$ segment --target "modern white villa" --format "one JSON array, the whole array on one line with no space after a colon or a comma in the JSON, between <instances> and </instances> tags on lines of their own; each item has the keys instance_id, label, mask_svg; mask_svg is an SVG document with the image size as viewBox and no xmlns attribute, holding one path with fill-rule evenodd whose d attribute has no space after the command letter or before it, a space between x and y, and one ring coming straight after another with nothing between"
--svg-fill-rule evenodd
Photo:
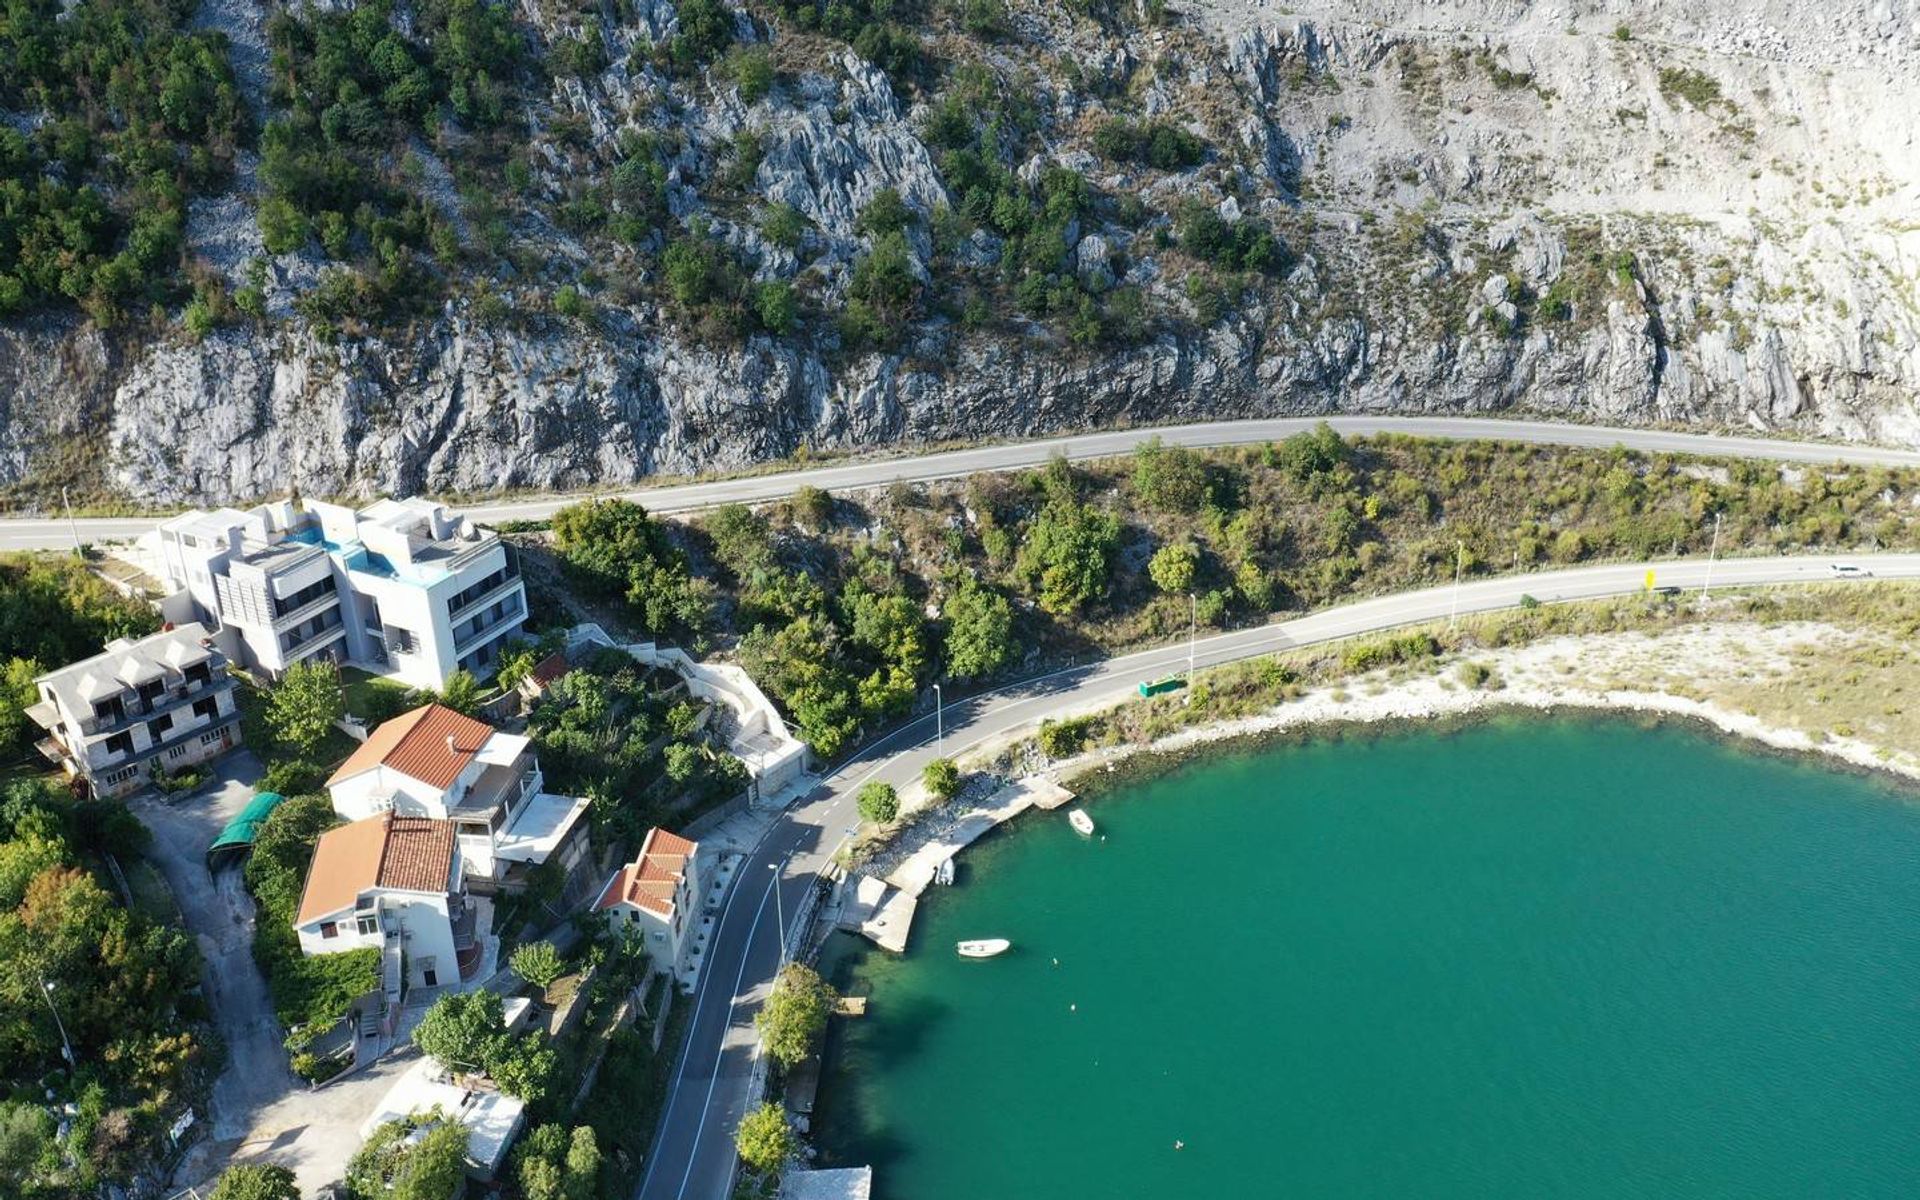
<instances>
[{"instance_id":1,"label":"modern white villa","mask_svg":"<svg viewBox=\"0 0 1920 1200\"><path fill-rule=\"evenodd\" d=\"M595 907L613 929L632 928L642 936L647 953L657 965L683 981L689 972L688 952L694 940L692 932L699 913L700 887L697 871L698 844L657 827L650 829L634 861L617 870L601 891Z\"/></svg>"},{"instance_id":2,"label":"modern white villa","mask_svg":"<svg viewBox=\"0 0 1920 1200\"><path fill-rule=\"evenodd\" d=\"M452 822L467 876L490 885L517 886L527 870L557 857L569 874L588 851L584 817L589 800L544 793L544 778L528 737L501 732L490 725L438 704L427 704L379 725L326 783L335 811L352 822L388 812Z\"/></svg>"},{"instance_id":3,"label":"modern white villa","mask_svg":"<svg viewBox=\"0 0 1920 1200\"><path fill-rule=\"evenodd\" d=\"M37 745L43 755L72 776L82 778L96 796L120 796L144 786L156 770L174 772L220 755L241 741L239 715L225 657L211 643L208 631L200 624L189 624L136 640L116 639L100 654L35 678L38 699L25 714L49 734Z\"/></svg>"},{"instance_id":4,"label":"modern white villa","mask_svg":"<svg viewBox=\"0 0 1920 1200\"><path fill-rule=\"evenodd\" d=\"M381 500L361 509L309 500L274 501L248 509L194 510L166 522L140 541L141 560L157 571L167 592L184 598L194 618L237 637L236 655L243 665L274 678L295 662L318 657L351 664L415 687L441 691L456 669L483 676L494 670L502 643L519 631L526 619L526 600L517 560L498 535L427 499Z\"/></svg>"},{"instance_id":5,"label":"modern white villa","mask_svg":"<svg viewBox=\"0 0 1920 1200\"><path fill-rule=\"evenodd\" d=\"M392 978L402 973L393 964L402 964L407 988L454 986L478 970L484 955L483 930L476 931L476 908L466 894L459 847L451 821L384 813L329 830L317 843L294 924L302 952L310 956L369 947L380 949L389 961L383 975Z\"/></svg>"}]
</instances>

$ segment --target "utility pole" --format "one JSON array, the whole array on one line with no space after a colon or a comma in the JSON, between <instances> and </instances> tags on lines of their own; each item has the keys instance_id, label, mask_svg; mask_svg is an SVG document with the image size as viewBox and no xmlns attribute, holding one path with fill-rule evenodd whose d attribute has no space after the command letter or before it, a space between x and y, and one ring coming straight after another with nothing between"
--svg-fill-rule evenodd
<instances>
[{"instance_id":1,"label":"utility pole","mask_svg":"<svg viewBox=\"0 0 1920 1200\"><path fill-rule=\"evenodd\" d=\"M69 1065L70 1072L76 1065L75 1057L62 1020L53 1001L54 984L42 978L43 993L50 1010L53 1013L62 1042L63 1055Z\"/></svg>"},{"instance_id":2,"label":"utility pole","mask_svg":"<svg viewBox=\"0 0 1920 1200\"><path fill-rule=\"evenodd\" d=\"M61 489L63 504L70 529L76 555L81 554L81 544L77 530L77 525L74 520L68 495L68 489L64 484Z\"/></svg>"},{"instance_id":3,"label":"utility pole","mask_svg":"<svg viewBox=\"0 0 1920 1200\"><path fill-rule=\"evenodd\" d=\"M1187 677L1190 686L1195 673L1195 651L1197 636L1197 593L1190 593L1190 628L1189 659Z\"/></svg>"},{"instance_id":4,"label":"utility pole","mask_svg":"<svg viewBox=\"0 0 1920 1200\"><path fill-rule=\"evenodd\" d=\"M935 682L933 686L936 696L937 748L936 753L937 757L944 757L943 694L939 684Z\"/></svg>"},{"instance_id":5,"label":"utility pole","mask_svg":"<svg viewBox=\"0 0 1920 1200\"><path fill-rule=\"evenodd\" d=\"M1710 591L1714 562L1717 555L1717 547L1721 526L1722 514L1716 511L1714 525L1714 530L1706 572L1701 595L1704 599Z\"/></svg>"},{"instance_id":6,"label":"utility pole","mask_svg":"<svg viewBox=\"0 0 1920 1200\"><path fill-rule=\"evenodd\" d=\"M1456 571L1450 608L1449 623L1450 628L1454 625L1457 619L1457 614L1462 570L1464 561L1464 542L1456 541Z\"/></svg>"},{"instance_id":7,"label":"utility pole","mask_svg":"<svg viewBox=\"0 0 1920 1200\"><path fill-rule=\"evenodd\" d=\"M784 868L787 860L783 859L778 863L768 863L768 870L775 874L773 889L779 926L779 964L783 971L786 964L788 930L784 918L783 904L780 892L780 884L784 877Z\"/></svg>"}]
</instances>

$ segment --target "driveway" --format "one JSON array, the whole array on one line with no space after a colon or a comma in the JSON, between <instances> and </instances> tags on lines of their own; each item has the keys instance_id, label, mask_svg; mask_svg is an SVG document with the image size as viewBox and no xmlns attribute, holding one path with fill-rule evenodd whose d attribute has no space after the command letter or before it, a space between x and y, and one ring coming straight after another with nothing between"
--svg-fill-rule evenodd
<instances>
[{"instance_id":1,"label":"driveway","mask_svg":"<svg viewBox=\"0 0 1920 1200\"><path fill-rule=\"evenodd\" d=\"M392 1054L363 1071L316 1092L292 1075L265 980L251 955L255 908L237 865L210 876L204 852L225 825L251 801L262 764L244 748L218 762L214 781L193 795L171 803L151 792L134 799L130 808L154 836L149 853L165 875L206 963L203 983L217 1030L227 1045L228 1061L213 1089L209 1136L198 1144L176 1172L176 1183L188 1186L210 1181L234 1161L272 1161L294 1169L304 1196L319 1195L321 1186L339 1181L348 1159L360 1144L358 1129L415 1054Z\"/></svg>"},{"instance_id":2,"label":"driveway","mask_svg":"<svg viewBox=\"0 0 1920 1200\"><path fill-rule=\"evenodd\" d=\"M205 961L204 989L230 1060L214 1086L211 1118L211 1141L238 1139L247 1132L254 1111L279 1099L295 1086L265 982L251 955L254 905L235 867L210 876L205 863L205 851L226 824L246 807L262 767L258 759L244 747L218 761L214 781L189 797L170 803L154 793L144 793L132 803L132 811L154 835L149 853L163 871Z\"/></svg>"}]
</instances>

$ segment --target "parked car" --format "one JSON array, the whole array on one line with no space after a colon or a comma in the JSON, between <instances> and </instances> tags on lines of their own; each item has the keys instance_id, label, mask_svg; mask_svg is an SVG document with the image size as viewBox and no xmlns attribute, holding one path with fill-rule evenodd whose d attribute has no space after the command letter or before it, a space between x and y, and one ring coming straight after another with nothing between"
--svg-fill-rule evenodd
<instances>
[{"instance_id":1,"label":"parked car","mask_svg":"<svg viewBox=\"0 0 1920 1200\"><path fill-rule=\"evenodd\" d=\"M1830 566L1831 575L1836 578L1864 578L1871 577L1871 572L1852 564L1835 563Z\"/></svg>"}]
</instances>

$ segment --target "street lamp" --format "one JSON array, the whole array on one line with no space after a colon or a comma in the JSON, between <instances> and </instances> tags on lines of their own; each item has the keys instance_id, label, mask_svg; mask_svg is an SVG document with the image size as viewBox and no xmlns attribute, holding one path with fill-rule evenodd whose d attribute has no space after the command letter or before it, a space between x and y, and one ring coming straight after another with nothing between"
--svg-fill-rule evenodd
<instances>
[{"instance_id":1,"label":"street lamp","mask_svg":"<svg viewBox=\"0 0 1920 1200\"><path fill-rule=\"evenodd\" d=\"M42 978L43 993L50 1010L53 1013L62 1042L63 1055L71 1068L77 1065L73 1051L62 1021L53 1000L54 983Z\"/></svg>"},{"instance_id":2,"label":"street lamp","mask_svg":"<svg viewBox=\"0 0 1920 1200\"><path fill-rule=\"evenodd\" d=\"M783 877L786 858L777 863L771 863L767 865L769 871L775 873L773 889L779 926L779 961L782 971L786 963L788 929L785 922L783 904L780 892L780 882Z\"/></svg>"},{"instance_id":3,"label":"street lamp","mask_svg":"<svg viewBox=\"0 0 1920 1200\"><path fill-rule=\"evenodd\" d=\"M937 748L936 752L937 757L944 757L943 693L939 684L934 682L933 688L936 694Z\"/></svg>"},{"instance_id":4,"label":"street lamp","mask_svg":"<svg viewBox=\"0 0 1920 1200\"><path fill-rule=\"evenodd\" d=\"M1713 537L1710 549L1709 563L1707 564L1705 578L1701 595L1705 599L1710 589L1714 562L1717 555L1717 545L1719 538L1721 526L1722 514L1716 511Z\"/></svg>"},{"instance_id":5,"label":"street lamp","mask_svg":"<svg viewBox=\"0 0 1920 1200\"><path fill-rule=\"evenodd\" d=\"M1187 676L1189 685L1192 683L1195 671L1195 652L1197 636L1197 594L1190 592L1190 625L1189 660Z\"/></svg>"}]
</instances>

